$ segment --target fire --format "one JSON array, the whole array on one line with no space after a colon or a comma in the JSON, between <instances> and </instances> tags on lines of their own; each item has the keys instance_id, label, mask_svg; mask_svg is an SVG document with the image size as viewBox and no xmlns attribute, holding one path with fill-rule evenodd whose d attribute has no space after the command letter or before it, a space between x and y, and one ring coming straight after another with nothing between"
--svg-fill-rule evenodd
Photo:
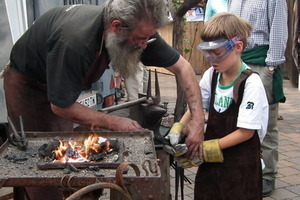
<instances>
[{"instance_id":1,"label":"fire","mask_svg":"<svg viewBox=\"0 0 300 200\"><path fill-rule=\"evenodd\" d=\"M63 162L61 163L70 162L87 162L91 161L93 157L92 154L98 153L102 153L106 154L111 152L112 150L109 141L105 138L95 135L90 135L89 137L82 142L83 141L75 141L71 139L68 141L61 141L60 139L60 144L57 148L57 149L53 151L55 158L54 162Z\"/></svg>"}]
</instances>

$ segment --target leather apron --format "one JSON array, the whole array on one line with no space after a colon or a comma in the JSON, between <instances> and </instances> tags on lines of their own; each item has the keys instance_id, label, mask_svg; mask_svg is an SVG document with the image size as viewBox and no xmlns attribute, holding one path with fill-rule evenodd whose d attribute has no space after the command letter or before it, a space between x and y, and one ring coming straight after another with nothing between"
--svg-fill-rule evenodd
<instances>
[{"instance_id":1,"label":"leather apron","mask_svg":"<svg viewBox=\"0 0 300 200\"><path fill-rule=\"evenodd\" d=\"M195 184L195 200L242 200L257 200L262 199L262 174L260 158L260 141L256 130L252 138L242 143L223 150L224 159L224 163L203 163L198 169ZM214 73L212 81L212 86L209 118L205 135L205 140L221 138L236 130L237 118L240 106L243 96L244 89L247 76L242 80L237 81L235 85L234 91L237 91L238 96L237 101L233 101L229 108L225 111L219 114L214 108L214 95L217 83L217 73Z\"/></svg>"},{"instance_id":2,"label":"leather apron","mask_svg":"<svg viewBox=\"0 0 300 200\"><path fill-rule=\"evenodd\" d=\"M14 124L17 130L20 130L19 116L22 116L25 131L73 131L73 122L60 117L54 114L51 109L50 104L47 98L47 85L32 81L9 66L6 69L4 75L4 87L6 103L7 111L8 115Z\"/></svg>"}]
</instances>

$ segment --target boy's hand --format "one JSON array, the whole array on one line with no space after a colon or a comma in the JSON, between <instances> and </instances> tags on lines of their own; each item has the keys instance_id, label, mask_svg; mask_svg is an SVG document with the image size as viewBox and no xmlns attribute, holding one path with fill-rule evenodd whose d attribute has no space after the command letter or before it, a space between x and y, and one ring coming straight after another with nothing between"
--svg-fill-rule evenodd
<instances>
[{"instance_id":1,"label":"boy's hand","mask_svg":"<svg viewBox=\"0 0 300 200\"><path fill-rule=\"evenodd\" d=\"M183 155L183 156L174 157L174 159L177 163L178 168L179 167L186 168L196 167L202 164L204 161L200 158L198 153L197 153L192 160L190 160Z\"/></svg>"},{"instance_id":2,"label":"boy's hand","mask_svg":"<svg viewBox=\"0 0 300 200\"><path fill-rule=\"evenodd\" d=\"M170 133L166 136L165 137L170 143L170 145L164 145L163 147L165 151L172 155L176 157L185 154L188 150L187 146L183 142L181 145L180 140L182 139L181 134L182 130L184 129L184 125L182 123L178 122L175 122L169 132Z\"/></svg>"},{"instance_id":3,"label":"boy's hand","mask_svg":"<svg viewBox=\"0 0 300 200\"><path fill-rule=\"evenodd\" d=\"M164 137L169 140L171 145L174 146L179 143L179 142L181 138L180 136L183 129L184 129L184 125L182 123L178 122L174 123L167 136Z\"/></svg>"},{"instance_id":4,"label":"boy's hand","mask_svg":"<svg viewBox=\"0 0 300 200\"><path fill-rule=\"evenodd\" d=\"M208 140L203 142L203 157L205 162L223 162L224 160L222 150L220 148L219 143L219 139L211 139L213 140Z\"/></svg>"},{"instance_id":5,"label":"boy's hand","mask_svg":"<svg viewBox=\"0 0 300 200\"><path fill-rule=\"evenodd\" d=\"M207 162L218 162L222 163L224 159L223 156L222 150L220 148L219 143L219 139L215 139L211 140L208 140L203 142L203 150L202 148L203 154L203 159L201 159L199 155L200 155L201 151L195 155L192 160L188 159L186 156L186 155L175 156L174 159L179 167L186 168L195 167L201 165L204 161Z\"/></svg>"}]
</instances>

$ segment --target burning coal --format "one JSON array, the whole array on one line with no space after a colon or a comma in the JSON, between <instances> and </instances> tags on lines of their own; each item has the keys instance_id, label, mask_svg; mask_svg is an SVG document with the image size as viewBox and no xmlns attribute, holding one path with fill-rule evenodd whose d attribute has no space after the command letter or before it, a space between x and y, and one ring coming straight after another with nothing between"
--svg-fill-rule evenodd
<instances>
[{"instance_id":1,"label":"burning coal","mask_svg":"<svg viewBox=\"0 0 300 200\"><path fill-rule=\"evenodd\" d=\"M64 141L58 138L53 138L55 139L47 144L43 144L38 151L41 158L50 159L54 162L59 162L64 163L69 162L76 163L96 161L98 162L105 159L114 152L118 152L119 148L118 139L110 139L104 138L100 136L94 135L90 135L87 139L79 141L80 140L69 139L68 141Z\"/></svg>"}]
</instances>

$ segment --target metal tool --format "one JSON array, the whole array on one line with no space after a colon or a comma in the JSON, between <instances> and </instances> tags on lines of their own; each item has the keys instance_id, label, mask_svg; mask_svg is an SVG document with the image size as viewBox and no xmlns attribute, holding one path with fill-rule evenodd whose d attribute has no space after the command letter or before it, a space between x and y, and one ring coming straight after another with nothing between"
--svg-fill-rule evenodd
<instances>
[{"instance_id":1,"label":"metal tool","mask_svg":"<svg viewBox=\"0 0 300 200\"><path fill-rule=\"evenodd\" d=\"M115 105L105 108L98 110L101 112L109 113L114 111L130 107L136 105L140 105L138 104L144 103L148 100L147 99L146 97L142 97L136 100L132 100L121 104Z\"/></svg>"},{"instance_id":2,"label":"metal tool","mask_svg":"<svg viewBox=\"0 0 300 200\"><path fill-rule=\"evenodd\" d=\"M7 117L10 128L11 126L12 132L13 134L9 136L9 140L13 145L18 147L21 150L25 151L27 148L28 144L28 140L26 138L26 132L25 134L23 123L22 116L20 116L20 132L22 133L17 132L17 131L12 121L9 117Z\"/></svg>"},{"instance_id":3,"label":"metal tool","mask_svg":"<svg viewBox=\"0 0 300 200\"><path fill-rule=\"evenodd\" d=\"M151 99L155 105L159 105L161 100L159 84L158 79L157 71L155 68L155 94L154 96L152 95L151 86L152 88L151 83L151 69L149 72L148 82L147 95L147 100L150 100Z\"/></svg>"}]
</instances>

